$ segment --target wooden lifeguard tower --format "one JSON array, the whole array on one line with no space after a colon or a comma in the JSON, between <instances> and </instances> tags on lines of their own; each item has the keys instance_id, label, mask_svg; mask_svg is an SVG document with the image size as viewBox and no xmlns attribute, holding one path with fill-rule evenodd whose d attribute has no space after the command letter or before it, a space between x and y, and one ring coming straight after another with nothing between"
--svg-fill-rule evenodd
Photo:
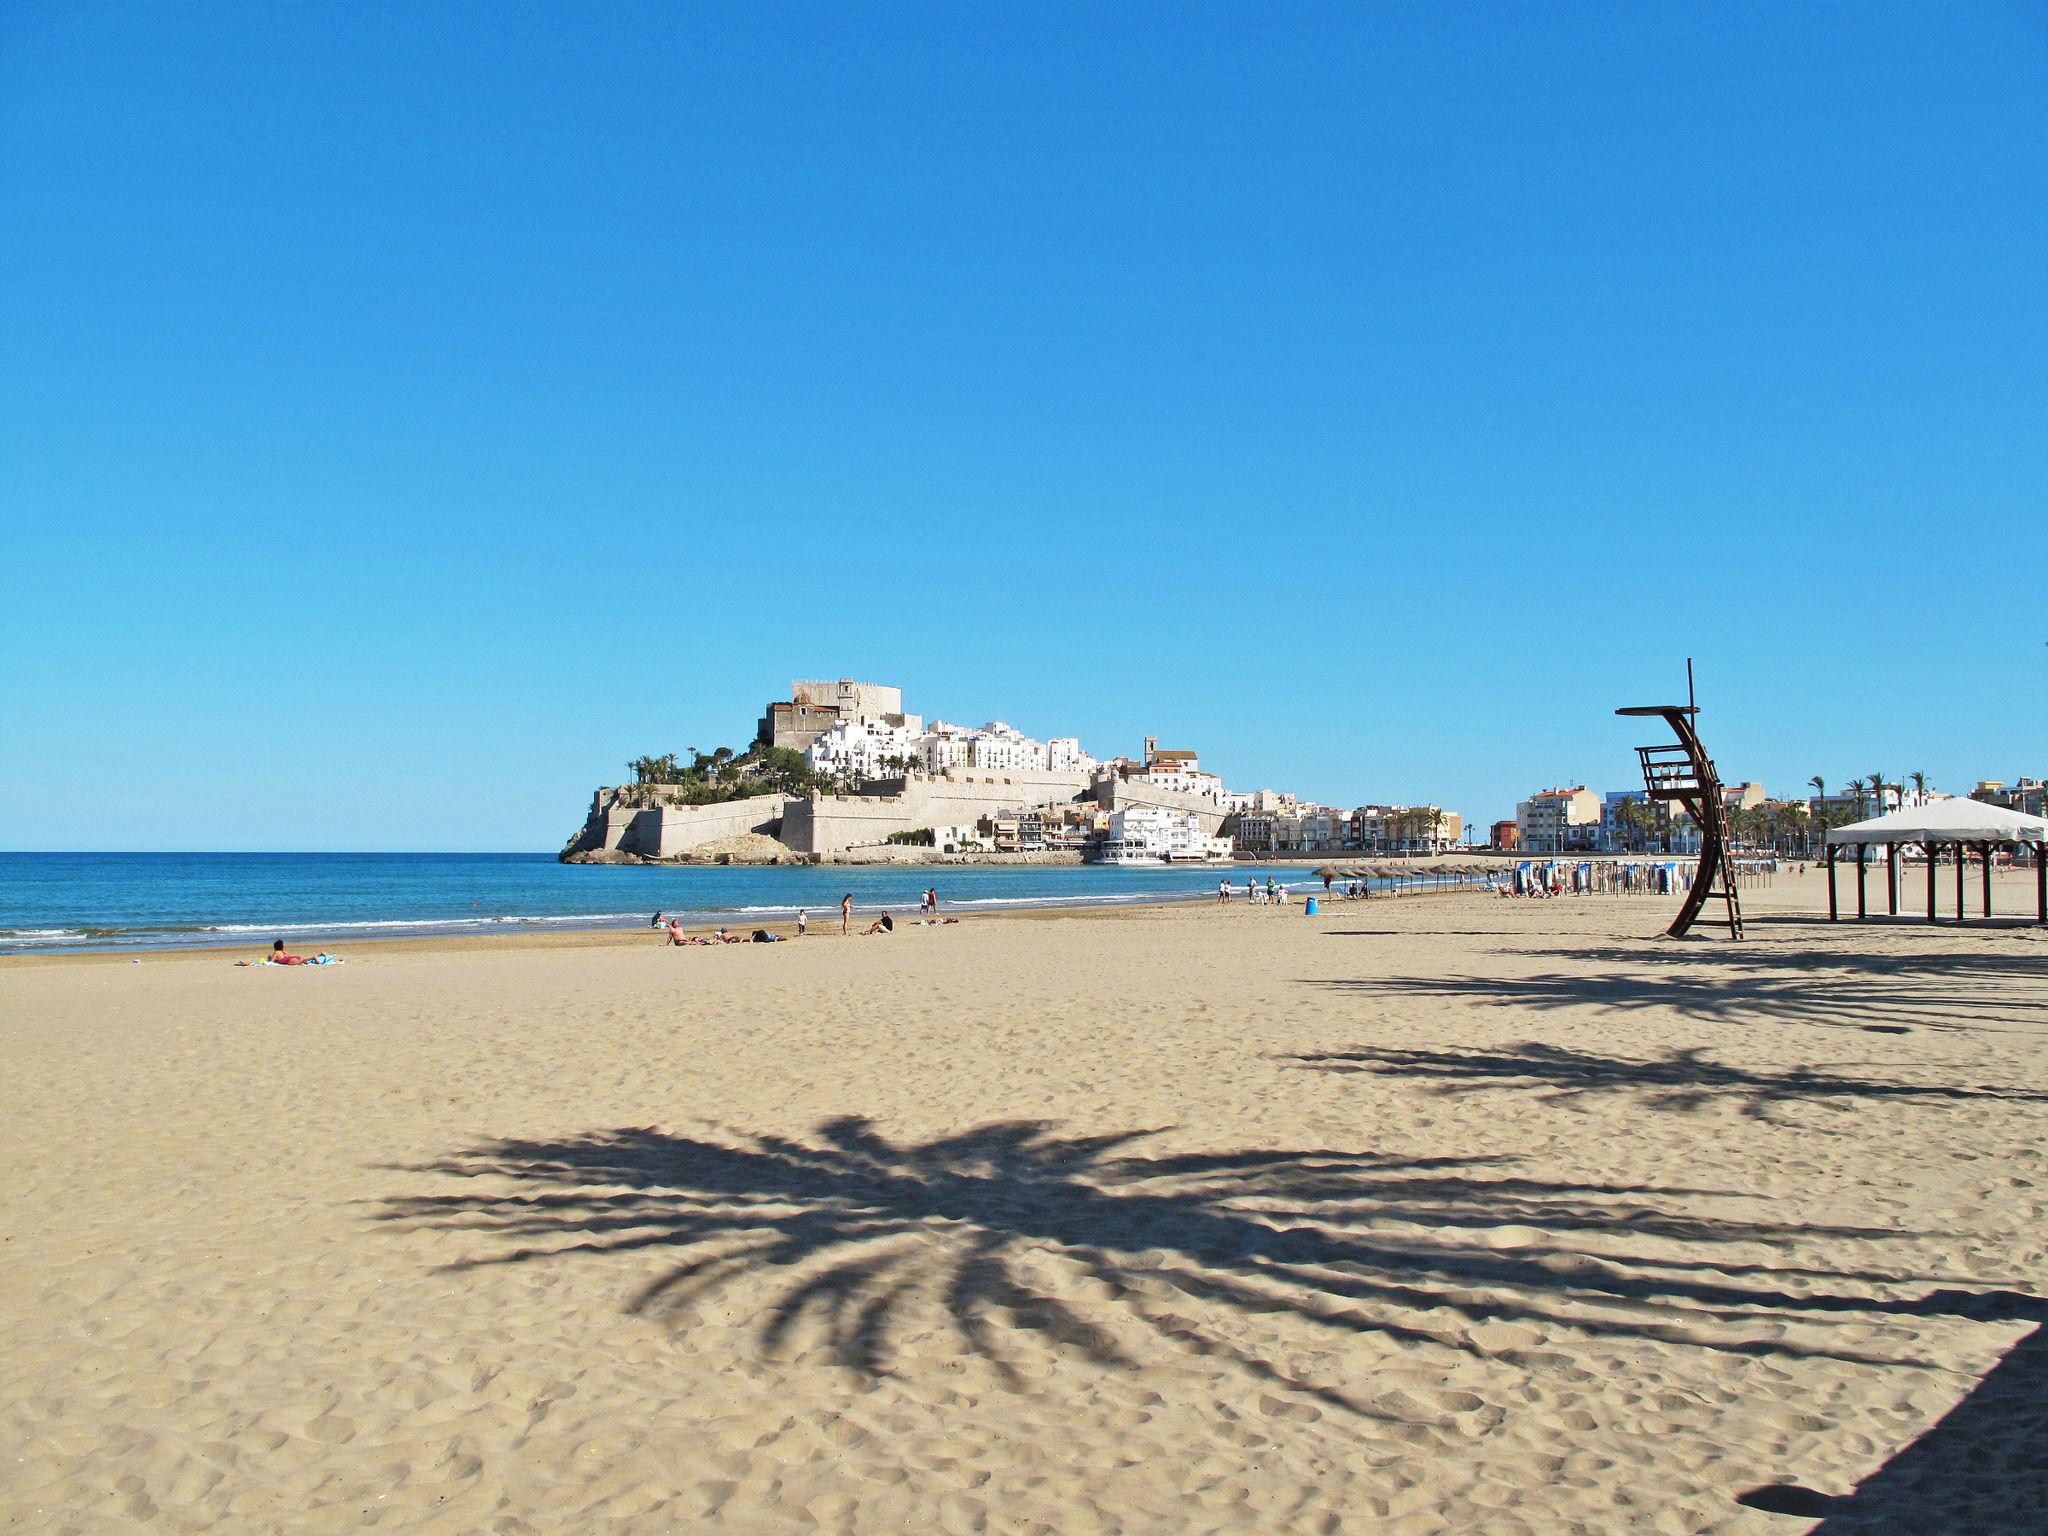
<instances>
[{"instance_id":1,"label":"wooden lifeguard tower","mask_svg":"<svg viewBox=\"0 0 2048 1536\"><path fill-rule=\"evenodd\" d=\"M1744 932L1730 843L1730 829L1721 785L1713 761L1707 756L1693 723L1699 709L1692 697L1692 666L1687 662L1689 704L1627 707L1615 711L1620 716L1662 718L1675 736L1675 741L1637 748L1648 799L1679 804L1702 832L1698 870L1676 918L1667 930L1667 937L1683 937L1712 898L1723 898L1730 937L1740 939Z\"/></svg>"}]
</instances>

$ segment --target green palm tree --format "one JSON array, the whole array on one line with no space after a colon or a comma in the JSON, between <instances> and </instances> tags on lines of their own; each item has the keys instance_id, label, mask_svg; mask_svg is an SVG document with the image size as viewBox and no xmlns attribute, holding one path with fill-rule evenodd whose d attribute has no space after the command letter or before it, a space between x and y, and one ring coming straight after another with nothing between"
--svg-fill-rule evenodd
<instances>
[{"instance_id":1,"label":"green palm tree","mask_svg":"<svg viewBox=\"0 0 2048 1536\"><path fill-rule=\"evenodd\" d=\"M1884 794L1888 786L1884 775L1880 773L1873 773L1869 777L1875 815L1881 815L1885 813Z\"/></svg>"},{"instance_id":2,"label":"green palm tree","mask_svg":"<svg viewBox=\"0 0 2048 1536\"><path fill-rule=\"evenodd\" d=\"M1922 771L1913 771L1908 775L1914 786L1916 797L1924 801L1927 783L1927 775Z\"/></svg>"},{"instance_id":3,"label":"green palm tree","mask_svg":"<svg viewBox=\"0 0 2048 1536\"><path fill-rule=\"evenodd\" d=\"M1812 831L1822 824L1825 813L1824 806L1816 805L1812 815L1809 819L1809 847L1817 847ZM1825 780L1821 775L1814 775L1807 782L1814 788L1816 801L1825 801Z\"/></svg>"}]
</instances>

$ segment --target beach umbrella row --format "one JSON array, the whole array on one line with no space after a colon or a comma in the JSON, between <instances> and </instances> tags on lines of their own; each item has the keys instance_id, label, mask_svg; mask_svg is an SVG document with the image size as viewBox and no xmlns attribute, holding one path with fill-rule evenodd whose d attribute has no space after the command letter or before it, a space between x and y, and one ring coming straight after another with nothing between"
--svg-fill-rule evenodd
<instances>
[{"instance_id":1,"label":"beach umbrella row","mask_svg":"<svg viewBox=\"0 0 2048 1536\"><path fill-rule=\"evenodd\" d=\"M1401 880L1420 877L1477 876L1484 872L1472 866L1440 862L1387 864L1368 863L1324 866L1314 870L1315 876L1333 879L1376 879Z\"/></svg>"}]
</instances>

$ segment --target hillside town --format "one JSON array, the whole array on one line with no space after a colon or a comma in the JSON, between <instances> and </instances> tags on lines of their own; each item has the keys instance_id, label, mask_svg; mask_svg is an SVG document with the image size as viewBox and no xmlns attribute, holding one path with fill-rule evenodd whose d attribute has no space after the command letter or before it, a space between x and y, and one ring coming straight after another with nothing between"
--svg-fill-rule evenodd
<instances>
[{"instance_id":1,"label":"hillside town","mask_svg":"<svg viewBox=\"0 0 2048 1536\"><path fill-rule=\"evenodd\" d=\"M681 857L736 837L769 838L790 855L819 857L875 848L927 849L933 854L1044 855L1120 864L1203 862L1345 851L1419 855L1454 849L1465 836L1465 818L1438 805L1324 805L1275 789L1234 790L1191 749L1164 747L1148 736L1138 756L1096 757L1073 735L1034 739L999 719L970 727L905 712L900 687L840 679L792 683L789 697L766 706L749 751L635 760L635 783L598 790L585 825L564 850L564 858Z\"/></svg>"}]
</instances>

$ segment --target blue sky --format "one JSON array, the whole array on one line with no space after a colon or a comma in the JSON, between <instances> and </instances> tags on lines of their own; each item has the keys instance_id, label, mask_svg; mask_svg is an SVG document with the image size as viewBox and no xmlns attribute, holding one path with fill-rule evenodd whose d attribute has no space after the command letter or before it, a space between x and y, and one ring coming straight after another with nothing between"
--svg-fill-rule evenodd
<instances>
[{"instance_id":1,"label":"blue sky","mask_svg":"<svg viewBox=\"0 0 2048 1536\"><path fill-rule=\"evenodd\" d=\"M761 703L799 675L899 681L912 709L1134 751L1145 733L1196 749L1231 781L1339 801L1434 799L1484 820L1554 781L1629 784L1634 733L1611 709L1679 694L1691 653L1722 772L1789 792L1807 777L1926 771L1942 786L2047 771L2048 15L2037 6L892 6L107 6L22 0L0 29L0 848L554 848L629 755L746 740ZM1918 552L1956 545L1989 558L1989 579Z\"/></svg>"}]
</instances>

